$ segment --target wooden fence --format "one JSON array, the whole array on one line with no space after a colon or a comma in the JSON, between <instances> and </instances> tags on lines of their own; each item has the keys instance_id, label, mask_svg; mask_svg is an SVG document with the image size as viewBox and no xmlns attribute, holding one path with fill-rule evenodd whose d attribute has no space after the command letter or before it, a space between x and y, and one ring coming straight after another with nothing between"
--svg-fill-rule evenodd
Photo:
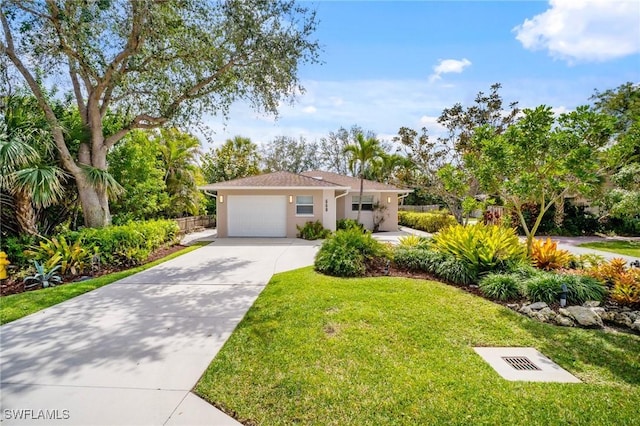
<instances>
[{"instance_id":1,"label":"wooden fence","mask_svg":"<svg viewBox=\"0 0 640 426\"><path fill-rule=\"evenodd\" d=\"M440 205L399 205L398 208L401 211L423 212L427 212L439 210L443 207Z\"/></svg>"},{"instance_id":2,"label":"wooden fence","mask_svg":"<svg viewBox=\"0 0 640 426\"><path fill-rule=\"evenodd\" d=\"M216 227L216 221L214 216L193 216L191 217L187 217L174 219L178 225L181 233L187 233L204 228Z\"/></svg>"}]
</instances>

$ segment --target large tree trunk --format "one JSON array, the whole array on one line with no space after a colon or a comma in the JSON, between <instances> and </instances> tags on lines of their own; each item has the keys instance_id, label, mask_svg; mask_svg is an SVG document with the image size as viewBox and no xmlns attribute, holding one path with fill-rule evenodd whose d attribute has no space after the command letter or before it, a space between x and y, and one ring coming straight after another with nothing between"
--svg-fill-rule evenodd
<instances>
[{"instance_id":1,"label":"large tree trunk","mask_svg":"<svg viewBox=\"0 0 640 426\"><path fill-rule=\"evenodd\" d=\"M37 227L36 212L31 201L30 195L21 191L14 194L14 198L16 218L22 233L26 233L32 235L39 235L38 229Z\"/></svg>"},{"instance_id":2,"label":"large tree trunk","mask_svg":"<svg viewBox=\"0 0 640 426\"><path fill-rule=\"evenodd\" d=\"M111 224L111 218L107 195L104 189L97 188L89 184L84 176L75 176L78 192L83 214L85 226L93 228L100 228Z\"/></svg>"}]
</instances>

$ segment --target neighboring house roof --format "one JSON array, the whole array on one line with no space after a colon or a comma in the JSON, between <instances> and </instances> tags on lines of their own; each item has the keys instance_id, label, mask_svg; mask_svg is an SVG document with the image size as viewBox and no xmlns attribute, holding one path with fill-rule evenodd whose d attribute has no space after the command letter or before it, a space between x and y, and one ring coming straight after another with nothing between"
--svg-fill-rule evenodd
<instances>
[{"instance_id":1,"label":"neighboring house roof","mask_svg":"<svg viewBox=\"0 0 640 426\"><path fill-rule=\"evenodd\" d=\"M336 173L316 170L317 171L310 171L301 173L302 175L343 186L348 186L354 191L359 191L360 185L360 180L359 178L342 175ZM413 191L409 189L398 188L392 185L365 179L363 183L363 190L371 192L404 192L408 193Z\"/></svg>"},{"instance_id":2,"label":"neighboring house roof","mask_svg":"<svg viewBox=\"0 0 640 426\"><path fill-rule=\"evenodd\" d=\"M235 189L252 189L259 188L282 189L301 189L299 188L309 189L313 188L317 189L328 188L342 190L348 190L349 188L339 184L302 175L284 171L276 172L242 178L200 186L199 189L204 190Z\"/></svg>"}]
</instances>

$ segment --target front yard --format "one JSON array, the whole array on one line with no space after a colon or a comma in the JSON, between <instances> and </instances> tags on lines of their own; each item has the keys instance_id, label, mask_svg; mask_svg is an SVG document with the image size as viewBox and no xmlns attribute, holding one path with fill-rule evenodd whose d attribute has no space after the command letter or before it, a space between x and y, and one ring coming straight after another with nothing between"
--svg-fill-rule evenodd
<instances>
[{"instance_id":1,"label":"front yard","mask_svg":"<svg viewBox=\"0 0 640 426\"><path fill-rule=\"evenodd\" d=\"M592 248L594 249L620 254L630 256L640 257L640 241L606 241L602 242L595 242L580 244L580 247Z\"/></svg>"},{"instance_id":2,"label":"front yard","mask_svg":"<svg viewBox=\"0 0 640 426\"><path fill-rule=\"evenodd\" d=\"M345 279L324 276L307 268L275 275L196 386L197 393L246 424L352 424L356 425L405 424L640 424L640 337L627 334L551 326L533 321L496 304L442 283L402 278L377 278ZM509 382L503 379L472 350L473 346L532 346L581 379L583 384Z\"/></svg>"}]
</instances>

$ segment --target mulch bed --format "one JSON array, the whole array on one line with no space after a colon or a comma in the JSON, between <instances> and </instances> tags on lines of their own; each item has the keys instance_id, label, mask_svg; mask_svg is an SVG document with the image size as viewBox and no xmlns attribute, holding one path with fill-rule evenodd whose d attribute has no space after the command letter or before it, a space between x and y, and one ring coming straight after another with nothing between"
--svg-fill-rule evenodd
<instances>
[{"instance_id":1,"label":"mulch bed","mask_svg":"<svg viewBox=\"0 0 640 426\"><path fill-rule=\"evenodd\" d=\"M62 285L92 278L96 278L105 275L130 269L134 266L114 266L116 267L110 266L104 266L97 270L92 272L75 276L71 275L63 277L64 282ZM24 285L22 278L10 278L3 280L0 285L0 296L4 296L8 295L21 293L26 291ZM186 246L178 244L170 247L163 247L153 252L146 261L141 264L146 264L165 257L176 252L186 248ZM37 287L28 291L39 289Z\"/></svg>"}]
</instances>

